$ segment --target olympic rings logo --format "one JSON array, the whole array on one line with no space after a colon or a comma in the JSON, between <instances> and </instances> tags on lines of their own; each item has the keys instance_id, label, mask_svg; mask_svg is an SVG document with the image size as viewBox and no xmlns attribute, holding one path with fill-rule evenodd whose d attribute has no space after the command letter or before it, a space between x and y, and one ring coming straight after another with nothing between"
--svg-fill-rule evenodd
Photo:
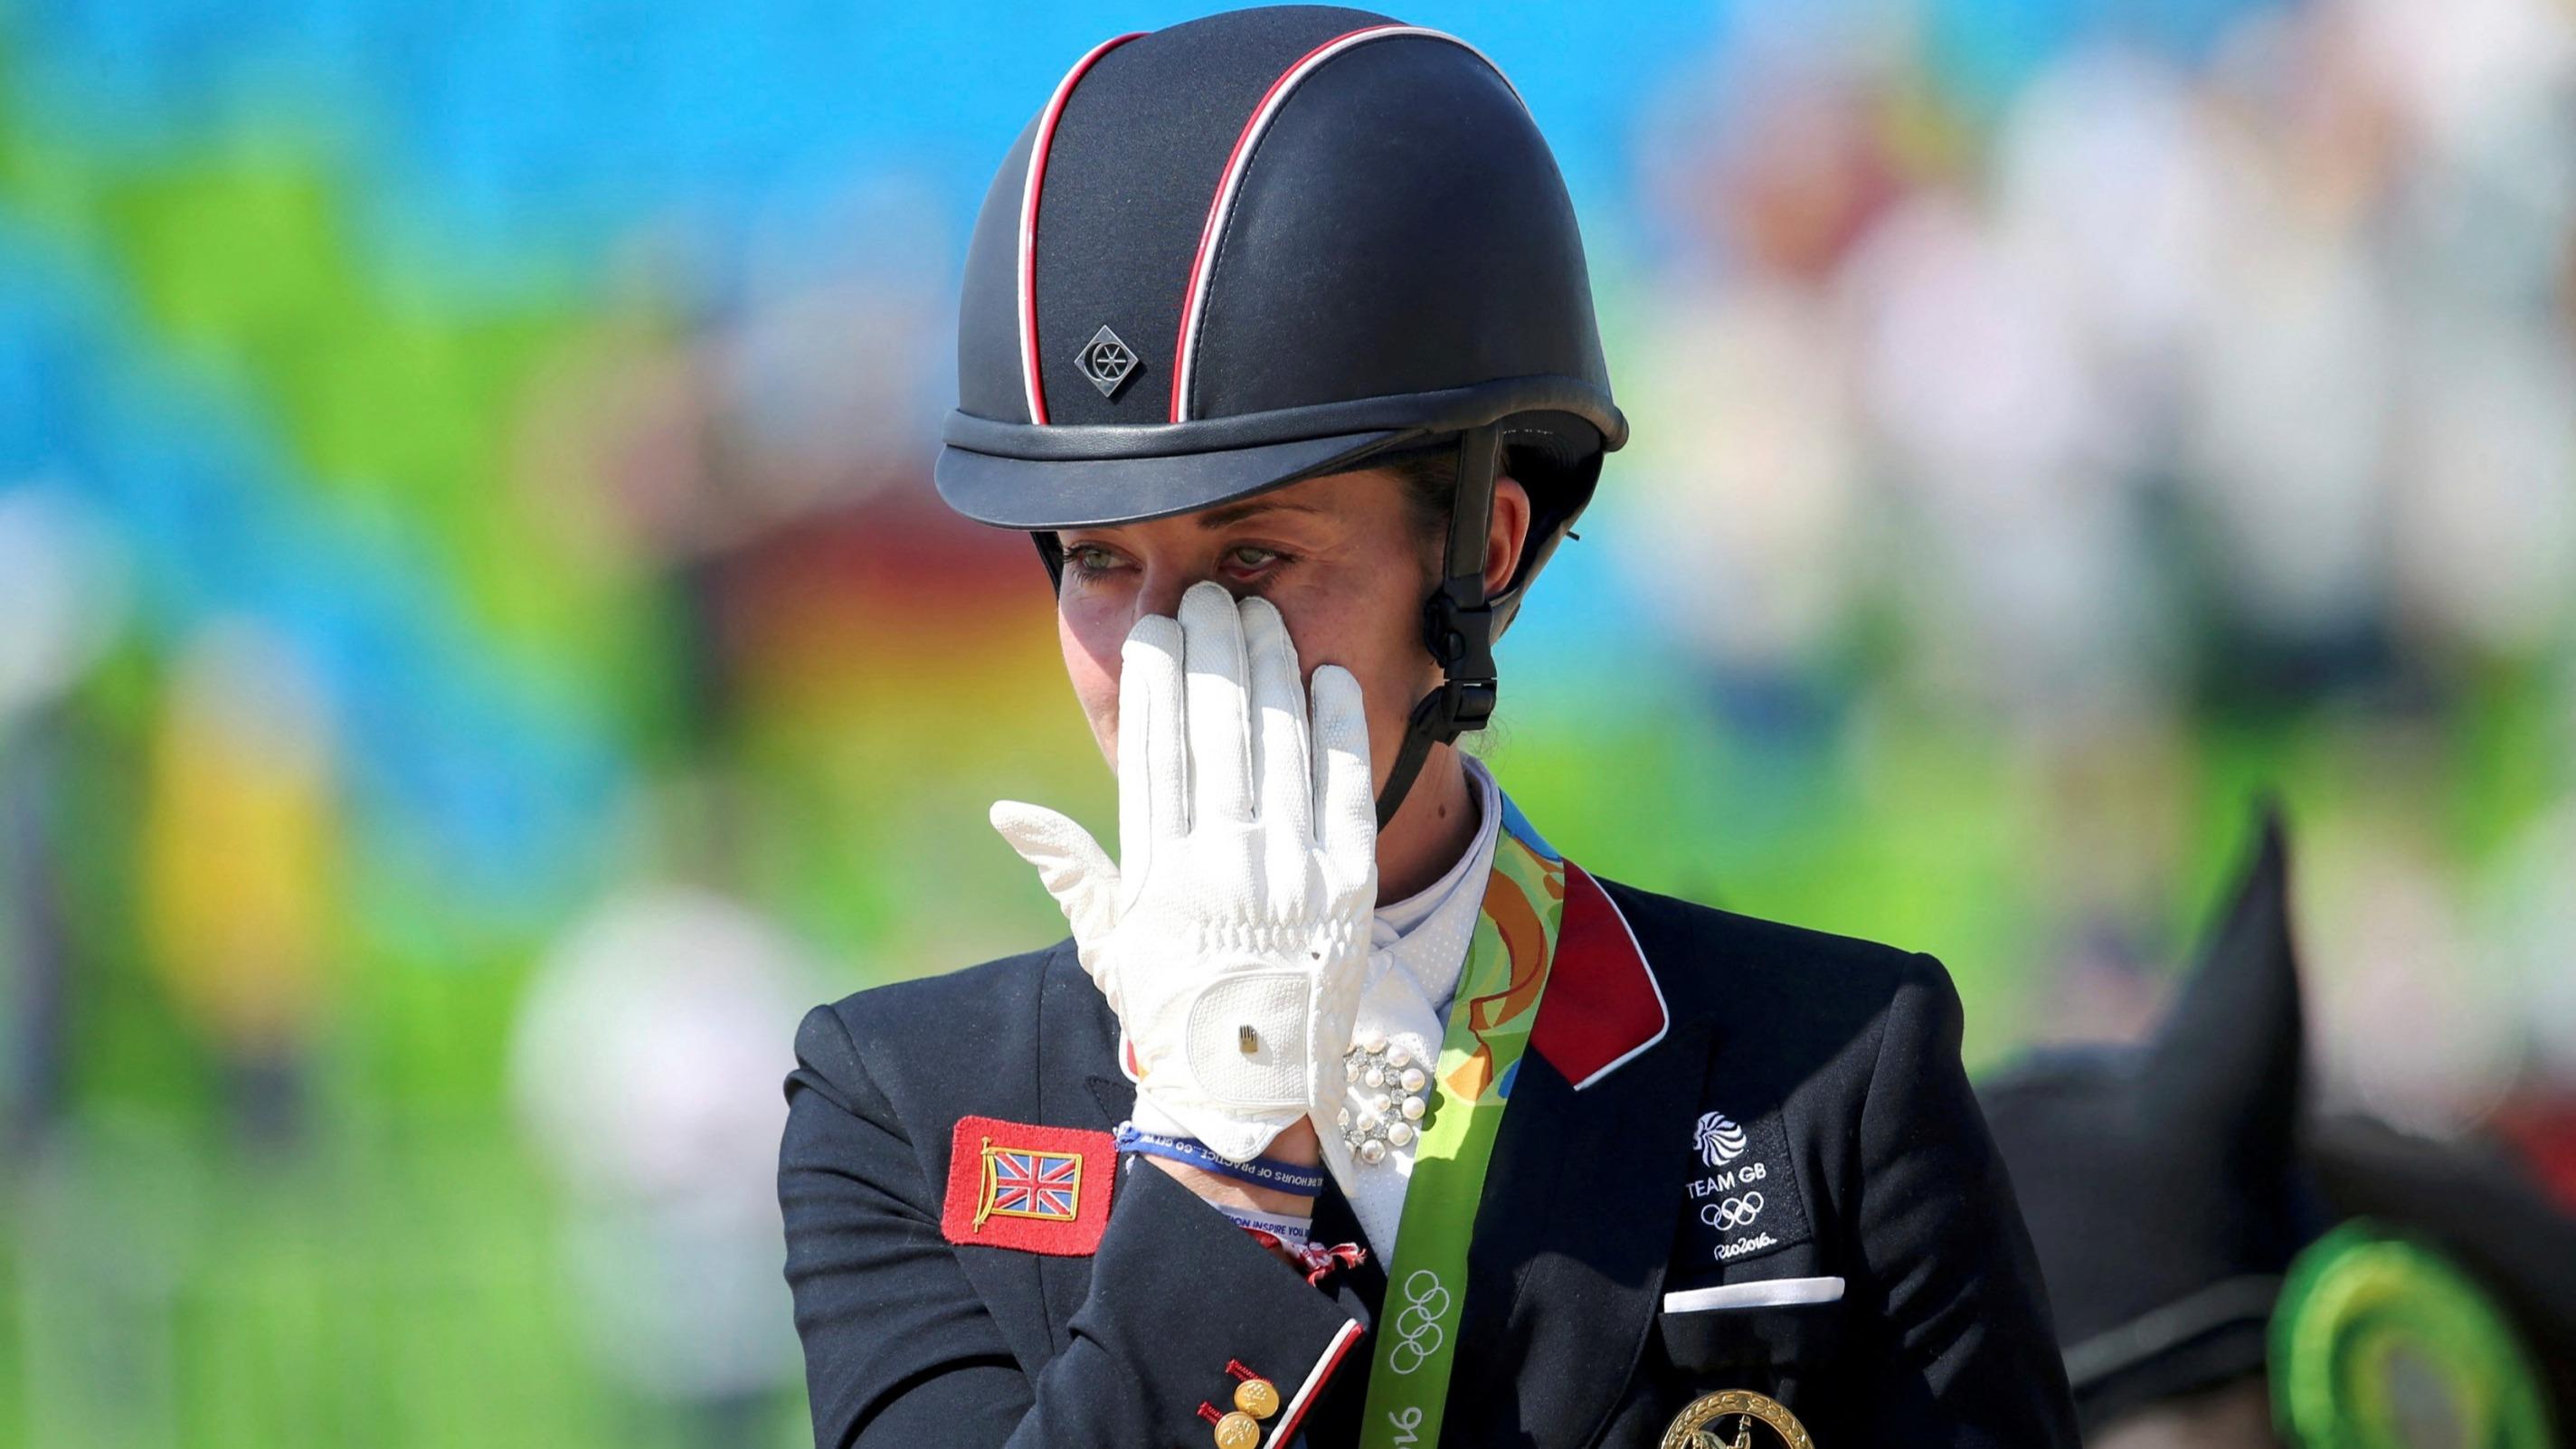
<instances>
[{"instance_id":1,"label":"olympic rings logo","mask_svg":"<svg viewBox=\"0 0 2576 1449\"><path fill-rule=\"evenodd\" d=\"M1441 1321L1450 1310L1451 1296L1431 1269L1417 1269L1407 1277L1401 1289L1405 1304L1394 1316L1390 1326L1396 1340L1388 1355L1388 1365L1395 1374L1408 1375L1419 1369L1446 1341Z\"/></svg>"},{"instance_id":2,"label":"olympic rings logo","mask_svg":"<svg viewBox=\"0 0 2576 1449\"><path fill-rule=\"evenodd\" d=\"M1710 1227L1723 1231L1749 1225L1757 1218L1764 1206L1764 1196L1757 1190L1738 1197L1725 1198L1722 1202L1707 1204L1700 1209L1701 1220Z\"/></svg>"}]
</instances>

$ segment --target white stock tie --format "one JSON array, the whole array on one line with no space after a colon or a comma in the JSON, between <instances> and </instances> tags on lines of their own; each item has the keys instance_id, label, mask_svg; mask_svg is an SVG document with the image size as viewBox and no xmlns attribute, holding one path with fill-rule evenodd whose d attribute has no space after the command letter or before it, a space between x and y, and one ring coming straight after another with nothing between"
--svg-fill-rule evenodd
<instances>
[{"instance_id":1,"label":"white stock tie","mask_svg":"<svg viewBox=\"0 0 2576 1449\"><path fill-rule=\"evenodd\" d=\"M1372 920L1369 984L1359 1007L1355 1040L1364 1044L1377 1040L1404 1047L1410 1060L1427 1072L1436 1064L1448 1009L1476 929L1499 832L1500 792L1482 762L1461 753L1479 809L1478 831L1469 849L1438 882L1404 901L1380 907ZM1414 1157L1413 1139L1371 1164L1328 1151L1326 1159L1380 1263L1392 1256ZM1349 1113L1395 1114L1404 1094L1392 1085L1353 1081L1345 1104ZM1317 1124L1329 1134L1333 1124Z\"/></svg>"}]
</instances>

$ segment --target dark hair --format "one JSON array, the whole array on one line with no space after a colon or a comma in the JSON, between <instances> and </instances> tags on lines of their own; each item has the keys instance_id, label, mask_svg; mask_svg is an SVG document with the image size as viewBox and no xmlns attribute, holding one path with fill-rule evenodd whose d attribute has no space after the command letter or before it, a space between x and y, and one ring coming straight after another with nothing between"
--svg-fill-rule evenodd
<instances>
[{"instance_id":1,"label":"dark hair","mask_svg":"<svg viewBox=\"0 0 2576 1449\"><path fill-rule=\"evenodd\" d=\"M1427 587L1437 587L1443 568L1443 557L1452 506L1457 487L1457 455L1454 443L1443 442L1390 454L1371 463L1393 475L1403 490L1407 518L1425 568Z\"/></svg>"},{"instance_id":2,"label":"dark hair","mask_svg":"<svg viewBox=\"0 0 2576 1449\"><path fill-rule=\"evenodd\" d=\"M1437 588L1443 575L1445 546L1459 474L1455 436L1390 452L1370 460L1368 464L1392 474L1404 490L1407 517L1424 560L1428 588ZM1521 447L1506 447L1499 461L1498 477L1516 479L1537 494L1531 480L1549 476L1550 460L1544 453ZM1534 518L1530 544L1535 545L1541 521Z\"/></svg>"}]
</instances>

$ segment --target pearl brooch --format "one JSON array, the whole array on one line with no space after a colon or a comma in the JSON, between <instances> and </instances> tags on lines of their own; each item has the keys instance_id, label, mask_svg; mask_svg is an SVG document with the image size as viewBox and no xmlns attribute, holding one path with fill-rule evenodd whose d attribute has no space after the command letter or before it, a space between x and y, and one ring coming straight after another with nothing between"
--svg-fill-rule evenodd
<instances>
[{"instance_id":1,"label":"pearl brooch","mask_svg":"<svg viewBox=\"0 0 2576 1449\"><path fill-rule=\"evenodd\" d=\"M1418 1142L1430 1104L1431 1081L1427 1070L1429 1055L1403 1042L1390 1042L1382 1032L1370 1032L1346 1054L1345 1080L1350 1084L1348 1104L1335 1118L1344 1144L1360 1162L1373 1165L1384 1162L1391 1151Z\"/></svg>"}]
</instances>

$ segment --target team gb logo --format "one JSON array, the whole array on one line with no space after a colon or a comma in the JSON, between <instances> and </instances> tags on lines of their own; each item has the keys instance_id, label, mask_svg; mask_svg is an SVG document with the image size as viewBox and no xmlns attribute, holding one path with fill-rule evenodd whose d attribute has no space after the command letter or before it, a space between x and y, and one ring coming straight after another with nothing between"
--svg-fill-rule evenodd
<instances>
[{"instance_id":1,"label":"team gb logo","mask_svg":"<svg viewBox=\"0 0 2576 1449\"><path fill-rule=\"evenodd\" d=\"M1699 1118L1695 1135L1695 1143L1706 1165L1711 1168L1723 1167L1741 1155L1747 1146L1745 1132L1721 1112L1709 1112Z\"/></svg>"}]
</instances>

